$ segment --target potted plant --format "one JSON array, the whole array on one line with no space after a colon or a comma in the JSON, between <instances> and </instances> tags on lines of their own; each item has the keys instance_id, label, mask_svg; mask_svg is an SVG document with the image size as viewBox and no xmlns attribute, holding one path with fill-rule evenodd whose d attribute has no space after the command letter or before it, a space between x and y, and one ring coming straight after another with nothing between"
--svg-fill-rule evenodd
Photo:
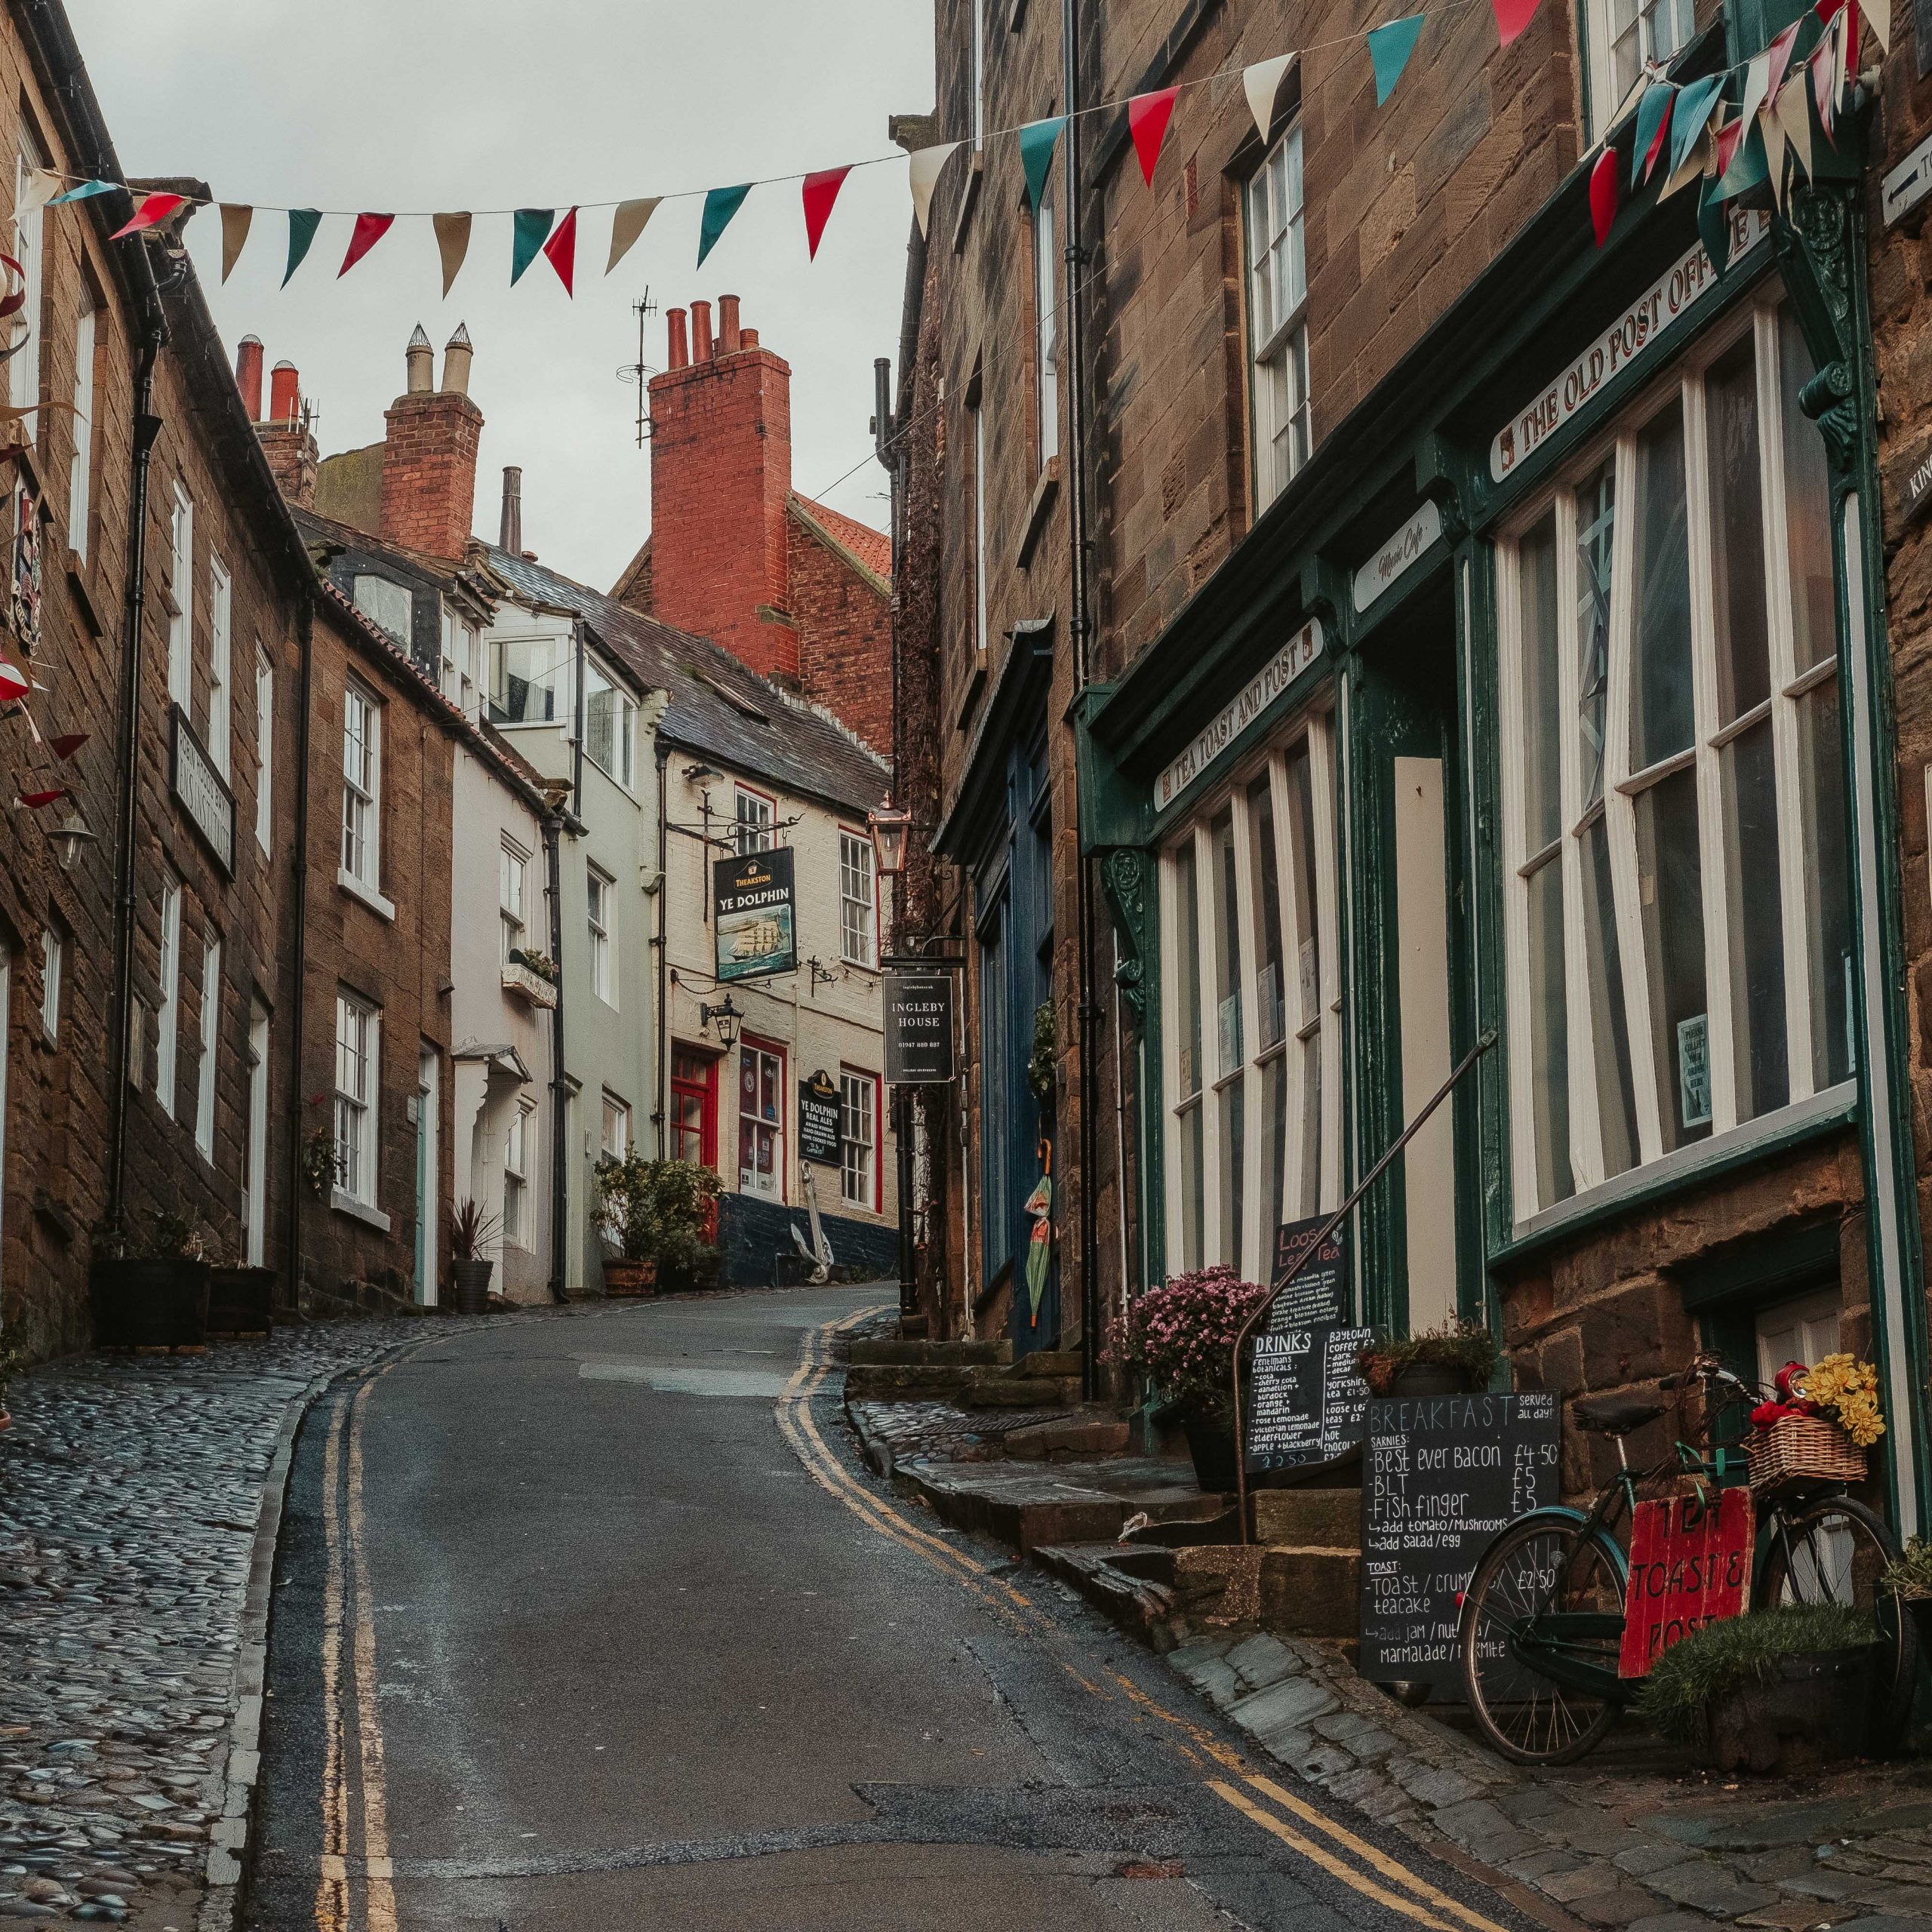
<instances>
[{"instance_id":1,"label":"potted plant","mask_svg":"<svg viewBox=\"0 0 1932 1932\"><path fill-rule=\"evenodd\" d=\"M1876 1591L1881 1601L1887 1592L1903 1605L1915 1623L1921 1654L1932 1654L1927 1647L1932 1646L1932 1543L1920 1535L1909 1538L1901 1557L1887 1566L1877 1580Z\"/></svg>"},{"instance_id":2,"label":"potted plant","mask_svg":"<svg viewBox=\"0 0 1932 1932\"><path fill-rule=\"evenodd\" d=\"M332 1129L326 1124L315 1127L304 1134L301 1143L301 1168L306 1186L317 1198L327 1199L339 1172L337 1152Z\"/></svg>"},{"instance_id":3,"label":"potted plant","mask_svg":"<svg viewBox=\"0 0 1932 1932\"><path fill-rule=\"evenodd\" d=\"M11 1427L12 1420L7 1404L7 1396L11 1380L25 1365L25 1358L20 1349L10 1345L0 1344L0 1432Z\"/></svg>"},{"instance_id":4,"label":"potted plant","mask_svg":"<svg viewBox=\"0 0 1932 1932\"><path fill-rule=\"evenodd\" d=\"M1869 1615L1847 1605L1790 1605L1710 1623L1665 1651L1653 1667L1636 1703L1637 1712L1666 1738L1694 1750L1703 1761L1721 1769L1787 1772L1808 1769L1826 1759L1858 1755L1866 1749L1873 1727L1873 1692L1884 1672L1875 1669L1878 1632Z\"/></svg>"},{"instance_id":5,"label":"potted plant","mask_svg":"<svg viewBox=\"0 0 1932 1932\"><path fill-rule=\"evenodd\" d=\"M534 947L512 948L508 957L512 964L521 964L540 978L553 984L557 982L558 974L555 961L546 953Z\"/></svg>"},{"instance_id":6,"label":"potted plant","mask_svg":"<svg viewBox=\"0 0 1932 1932\"><path fill-rule=\"evenodd\" d=\"M235 1260L211 1263L207 1329L211 1336L265 1336L272 1330L274 1290L277 1277L274 1269Z\"/></svg>"},{"instance_id":7,"label":"potted plant","mask_svg":"<svg viewBox=\"0 0 1932 1932\"><path fill-rule=\"evenodd\" d=\"M122 1216L97 1228L89 1281L96 1344L104 1349L202 1347L205 1345L211 1274L200 1230L192 1220L169 1211L156 1211L142 1229Z\"/></svg>"},{"instance_id":8,"label":"potted plant","mask_svg":"<svg viewBox=\"0 0 1932 1932\"><path fill-rule=\"evenodd\" d=\"M1477 1392L1487 1386L1498 1361L1495 1339L1481 1324L1455 1320L1420 1334L1402 1338L1381 1337L1358 1354L1358 1367L1373 1394L1379 1398L1415 1399Z\"/></svg>"},{"instance_id":9,"label":"potted plant","mask_svg":"<svg viewBox=\"0 0 1932 1932\"><path fill-rule=\"evenodd\" d=\"M634 1149L622 1157L606 1155L598 1164L597 1224L609 1245L603 1259L606 1294L634 1297L663 1288L688 1288L707 1285L715 1278L719 1256L709 1237L715 1227L720 1183L709 1168L689 1161L647 1159Z\"/></svg>"},{"instance_id":10,"label":"potted plant","mask_svg":"<svg viewBox=\"0 0 1932 1932\"><path fill-rule=\"evenodd\" d=\"M500 1229L500 1217L488 1214L480 1203L470 1198L451 1210L449 1240L456 1313L479 1315L488 1312L489 1287L494 1260L482 1251L495 1241Z\"/></svg>"},{"instance_id":11,"label":"potted plant","mask_svg":"<svg viewBox=\"0 0 1932 1932\"><path fill-rule=\"evenodd\" d=\"M1201 1487L1206 1492L1234 1491L1238 1482L1232 1384L1235 1343L1242 1324L1269 1291L1261 1284L1242 1281L1230 1266L1217 1266L1174 1276L1140 1295L1115 1328L1108 1352L1109 1362L1145 1376L1180 1415Z\"/></svg>"}]
</instances>

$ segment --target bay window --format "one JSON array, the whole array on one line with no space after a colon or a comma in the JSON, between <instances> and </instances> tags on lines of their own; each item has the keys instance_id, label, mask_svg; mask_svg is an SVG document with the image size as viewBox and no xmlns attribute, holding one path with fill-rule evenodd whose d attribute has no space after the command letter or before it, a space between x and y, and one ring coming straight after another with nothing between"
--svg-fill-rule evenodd
<instances>
[{"instance_id":1,"label":"bay window","mask_svg":"<svg viewBox=\"0 0 1932 1932\"><path fill-rule=\"evenodd\" d=\"M1340 1200L1340 983L1337 949L1331 736L1327 719L1315 718L1207 804L1169 848L1161 869L1165 1085L1169 1114L1166 1157L1171 1272L1224 1262L1251 1279L1266 1279L1278 1226L1317 1213Z\"/></svg>"},{"instance_id":2,"label":"bay window","mask_svg":"<svg viewBox=\"0 0 1932 1932\"><path fill-rule=\"evenodd\" d=\"M1810 1098L1851 1074L1846 983L1849 946L1831 553L1823 442L1796 401L1813 368L1789 309L1764 298L1635 409L1571 476L1533 505L1499 551L1503 593L1502 724L1516 1208L1519 1220L1630 1171Z\"/></svg>"}]
</instances>

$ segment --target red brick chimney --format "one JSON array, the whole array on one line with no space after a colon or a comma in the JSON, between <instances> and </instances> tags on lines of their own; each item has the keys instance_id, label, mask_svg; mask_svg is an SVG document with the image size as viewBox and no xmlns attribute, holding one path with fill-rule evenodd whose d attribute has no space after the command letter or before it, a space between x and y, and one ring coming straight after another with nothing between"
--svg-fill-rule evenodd
<instances>
[{"instance_id":1,"label":"red brick chimney","mask_svg":"<svg viewBox=\"0 0 1932 1932\"><path fill-rule=\"evenodd\" d=\"M709 303L692 303L688 357L685 311L669 312L670 368L651 380L651 605L662 621L712 638L758 672L796 681L800 671L798 636L788 608L788 507L791 479L789 365L740 328L738 298L726 295L718 304L721 329L714 346Z\"/></svg>"},{"instance_id":2,"label":"red brick chimney","mask_svg":"<svg viewBox=\"0 0 1932 1932\"><path fill-rule=\"evenodd\" d=\"M472 348L465 327L460 325L445 349L441 388L429 388L433 355L428 338L419 325L407 349L408 388L386 413L386 440L383 457L379 534L389 540L440 558L460 558L472 532L476 459L484 418L466 392Z\"/></svg>"},{"instance_id":3,"label":"red brick chimney","mask_svg":"<svg viewBox=\"0 0 1932 1932\"><path fill-rule=\"evenodd\" d=\"M238 386L276 485L286 500L306 509L314 506L318 454L310 422L310 414L300 395L298 371L286 360L276 365L269 377L270 401L266 417L262 409L263 346L258 338L249 335L238 345L236 374Z\"/></svg>"}]
</instances>

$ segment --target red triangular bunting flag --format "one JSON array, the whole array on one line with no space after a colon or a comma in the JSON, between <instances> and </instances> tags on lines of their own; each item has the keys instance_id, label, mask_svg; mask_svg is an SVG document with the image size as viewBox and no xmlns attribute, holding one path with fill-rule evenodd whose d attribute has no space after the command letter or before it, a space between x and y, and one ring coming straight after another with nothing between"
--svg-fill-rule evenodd
<instances>
[{"instance_id":1,"label":"red triangular bunting flag","mask_svg":"<svg viewBox=\"0 0 1932 1932\"><path fill-rule=\"evenodd\" d=\"M59 760L64 761L72 757L88 740L91 734L85 732L60 734L49 740L49 746Z\"/></svg>"},{"instance_id":2,"label":"red triangular bunting flag","mask_svg":"<svg viewBox=\"0 0 1932 1932\"><path fill-rule=\"evenodd\" d=\"M1716 149L1717 159L1715 172L1720 180L1729 169L1746 131L1746 122L1740 118L1732 121L1718 131Z\"/></svg>"},{"instance_id":3,"label":"red triangular bunting flag","mask_svg":"<svg viewBox=\"0 0 1932 1932\"><path fill-rule=\"evenodd\" d=\"M0 702L11 702L23 697L30 688L29 681L26 673L12 663L0 658Z\"/></svg>"},{"instance_id":4,"label":"red triangular bunting flag","mask_svg":"<svg viewBox=\"0 0 1932 1932\"><path fill-rule=\"evenodd\" d=\"M17 792L16 799L17 804L35 809L41 808L69 794L64 787L50 789Z\"/></svg>"},{"instance_id":5,"label":"red triangular bunting flag","mask_svg":"<svg viewBox=\"0 0 1932 1932\"><path fill-rule=\"evenodd\" d=\"M1814 100L1820 125L1828 140L1835 143L1834 122L1836 104L1837 80L1835 42L1837 26L1829 25L1808 59Z\"/></svg>"},{"instance_id":6,"label":"red triangular bunting flag","mask_svg":"<svg viewBox=\"0 0 1932 1932\"><path fill-rule=\"evenodd\" d=\"M389 229L396 218L393 214L365 212L356 215L350 240L337 275L339 279L364 257Z\"/></svg>"},{"instance_id":7,"label":"red triangular bunting flag","mask_svg":"<svg viewBox=\"0 0 1932 1932\"><path fill-rule=\"evenodd\" d=\"M817 247L842 185L851 169L848 165L807 174L802 185L802 201L810 258L815 260Z\"/></svg>"},{"instance_id":8,"label":"red triangular bunting flag","mask_svg":"<svg viewBox=\"0 0 1932 1932\"><path fill-rule=\"evenodd\" d=\"M1502 46L1507 47L1525 29L1537 10L1539 0L1492 0Z\"/></svg>"},{"instance_id":9,"label":"red triangular bunting flag","mask_svg":"<svg viewBox=\"0 0 1932 1932\"><path fill-rule=\"evenodd\" d=\"M183 205L189 198L181 194L154 192L140 198L132 218L108 238L114 240L152 226Z\"/></svg>"},{"instance_id":10,"label":"red triangular bunting flag","mask_svg":"<svg viewBox=\"0 0 1932 1932\"><path fill-rule=\"evenodd\" d=\"M1601 250L1608 238L1618 207L1621 171L1619 158L1614 147L1606 147L1592 168L1589 181L1589 200L1596 247Z\"/></svg>"},{"instance_id":11,"label":"red triangular bunting flag","mask_svg":"<svg viewBox=\"0 0 1932 1932\"><path fill-rule=\"evenodd\" d=\"M574 272L578 210L574 207L565 214L543 245L542 252L549 262L568 294L574 298Z\"/></svg>"},{"instance_id":12,"label":"red triangular bunting flag","mask_svg":"<svg viewBox=\"0 0 1932 1932\"><path fill-rule=\"evenodd\" d=\"M1156 164L1178 92L1177 86L1131 97L1128 104L1128 125L1146 184L1152 186Z\"/></svg>"}]
</instances>

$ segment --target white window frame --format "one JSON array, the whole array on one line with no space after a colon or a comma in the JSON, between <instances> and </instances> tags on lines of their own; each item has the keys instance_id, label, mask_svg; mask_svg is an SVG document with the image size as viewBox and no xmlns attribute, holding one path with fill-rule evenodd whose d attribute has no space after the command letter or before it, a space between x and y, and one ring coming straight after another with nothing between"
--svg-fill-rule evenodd
<instances>
[{"instance_id":1,"label":"white window frame","mask_svg":"<svg viewBox=\"0 0 1932 1932\"><path fill-rule=\"evenodd\" d=\"M1254 490L1257 513L1271 503L1309 457L1313 445L1309 380L1305 235L1306 203L1302 126L1298 115L1275 140L1244 188L1243 207ZM1270 276L1278 260L1285 260L1286 276ZM1281 289L1278 304L1273 288L1278 281Z\"/></svg>"},{"instance_id":2,"label":"white window frame","mask_svg":"<svg viewBox=\"0 0 1932 1932\"><path fill-rule=\"evenodd\" d=\"M164 885L162 894L158 968L159 1001L156 1015L156 1062L155 1096L164 1114L172 1119L175 1113L180 935L183 888L178 881L171 880Z\"/></svg>"},{"instance_id":3,"label":"white window frame","mask_svg":"<svg viewBox=\"0 0 1932 1932\"><path fill-rule=\"evenodd\" d=\"M73 395L72 455L70 467L67 525L67 544L76 557L84 561L88 555L91 512L91 463L94 410L94 379L99 310L88 289L76 318L75 338L75 374Z\"/></svg>"},{"instance_id":4,"label":"white window frame","mask_svg":"<svg viewBox=\"0 0 1932 1932\"><path fill-rule=\"evenodd\" d=\"M60 928L50 921L42 931L42 997L41 1014L43 1028L49 1042L58 1041L66 937Z\"/></svg>"},{"instance_id":5,"label":"white window frame","mask_svg":"<svg viewBox=\"0 0 1932 1932\"><path fill-rule=\"evenodd\" d=\"M1514 1209L1518 1228L1582 1212L1592 1198L1779 1133L1789 1121L1855 1092L1854 1080L1818 1088L1810 997L1811 918L1804 859L1799 701L1835 681L1836 653L1798 672L1789 577L1779 294L1775 286L1761 292L1654 383L1511 520L1497 545L1501 743L1526 746L1520 544L1554 508L1557 576L1558 714L1566 728L1580 714L1573 623L1580 594L1576 487L1614 460L1616 507L1602 787L1638 1143L1631 1168L1607 1173L1583 908L1586 887L1580 841L1598 808L1584 808L1581 749L1576 730L1560 731L1567 1111L1573 1193L1542 1200L1537 1169L1535 1078L1529 979L1530 881L1546 855L1527 851L1524 791L1519 759L1501 758ZM1663 1113L1677 1098L1661 1091L1656 1066L1638 849L1638 801L1652 786L1685 768L1695 772L1711 1100L1710 1134L1666 1150ZM1725 857L1724 747L1770 714L1777 789L1789 1092L1785 1106L1740 1119L1730 906L1737 889ZM1636 439L1660 411L1681 411L1687 485L1694 723L1690 749L1633 771L1631 729ZM1748 333L1753 337L1771 697L1737 718L1721 725L1704 374Z\"/></svg>"},{"instance_id":6,"label":"white window frame","mask_svg":"<svg viewBox=\"0 0 1932 1932\"><path fill-rule=\"evenodd\" d=\"M771 851L776 847L777 801L774 798L740 782L734 786L734 823L737 852L741 856Z\"/></svg>"},{"instance_id":7,"label":"white window frame","mask_svg":"<svg viewBox=\"0 0 1932 1932\"><path fill-rule=\"evenodd\" d=\"M989 645L989 578L987 552L986 439L983 389L977 375L967 406L971 419L973 549L972 558L973 635L977 669L983 672L986 669Z\"/></svg>"},{"instance_id":8,"label":"white window frame","mask_svg":"<svg viewBox=\"0 0 1932 1932\"><path fill-rule=\"evenodd\" d=\"M339 881L380 897L381 881L382 706L374 694L352 678L345 685L341 860Z\"/></svg>"},{"instance_id":9,"label":"white window frame","mask_svg":"<svg viewBox=\"0 0 1932 1932\"><path fill-rule=\"evenodd\" d=\"M1039 465L1042 469L1058 454L1060 446L1057 285L1055 205L1050 192L1042 193L1032 226L1035 306L1035 377L1036 432Z\"/></svg>"},{"instance_id":10,"label":"white window frame","mask_svg":"<svg viewBox=\"0 0 1932 1932\"><path fill-rule=\"evenodd\" d=\"M606 1088L601 1095L601 1152L612 1158L623 1159L629 1152L632 1146L631 1110L629 1103Z\"/></svg>"},{"instance_id":11,"label":"white window frame","mask_svg":"<svg viewBox=\"0 0 1932 1932\"><path fill-rule=\"evenodd\" d=\"M736 1054L737 1140L738 1191L784 1203L788 1200L787 1133L789 1054L783 1044L741 1034ZM760 1114L744 1112L743 1076L745 1057L751 1054L777 1063L777 1120L767 1122ZM747 1123L758 1133L770 1132L773 1152L769 1190L755 1184L755 1168L748 1168L746 1162ZM758 1069L758 1088L762 1089L763 1066Z\"/></svg>"},{"instance_id":12,"label":"white window frame","mask_svg":"<svg viewBox=\"0 0 1932 1932\"><path fill-rule=\"evenodd\" d=\"M45 266L44 261L45 207L28 205L28 192L35 171L48 167L45 149L23 119L20 123L17 150L17 182L12 250L23 270L24 300L18 315L26 330L23 343L8 364L8 395L14 408L33 409L41 401L42 367L41 343ZM30 441L38 443L42 435L42 418L35 417L29 431Z\"/></svg>"},{"instance_id":13,"label":"white window frame","mask_svg":"<svg viewBox=\"0 0 1932 1932\"><path fill-rule=\"evenodd\" d=\"M198 1071L195 1136L196 1147L204 1159L212 1164L214 1158L217 1069L222 991L222 941L212 935L205 940L201 999L201 1054Z\"/></svg>"},{"instance_id":14,"label":"white window frame","mask_svg":"<svg viewBox=\"0 0 1932 1932\"><path fill-rule=\"evenodd\" d=\"M265 854L272 849L275 699L275 675L273 663L265 648L257 641L255 681L257 778L255 832L258 845Z\"/></svg>"},{"instance_id":15,"label":"white window frame","mask_svg":"<svg viewBox=\"0 0 1932 1932\"><path fill-rule=\"evenodd\" d=\"M870 971L877 971L878 958L876 857L870 835L841 826L839 829L841 957L843 962Z\"/></svg>"},{"instance_id":16,"label":"white window frame","mask_svg":"<svg viewBox=\"0 0 1932 1932\"><path fill-rule=\"evenodd\" d=\"M502 961L507 965L512 951L523 948L527 929L528 853L505 835L499 841L499 917Z\"/></svg>"},{"instance_id":17,"label":"white window frame","mask_svg":"<svg viewBox=\"0 0 1932 1932\"><path fill-rule=\"evenodd\" d=\"M586 756L599 769L628 791L635 783L637 706L629 691L586 654L585 665L585 714L583 740ZM612 731L608 757L600 755L592 736L591 714L593 705L608 694L612 704Z\"/></svg>"},{"instance_id":18,"label":"white window frame","mask_svg":"<svg viewBox=\"0 0 1932 1932\"><path fill-rule=\"evenodd\" d=\"M336 1161L335 1193L351 1204L373 1210L377 1205L380 1091L380 1011L373 1004L340 987L337 1001L337 1049L334 1115Z\"/></svg>"},{"instance_id":19,"label":"white window frame","mask_svg":"<svg viewBox=\"0 0 1932 1932\"><path fill-rule=\"evenodd\" d=\"M841 1200L874 1214L882 1212L882 1168L878 1157L881 1081L878 1075L842 1066L840 1070L841 1158Z\"/></svg>"},{"instance_id":20,"label":"white window frame","mask_svg":"<svg viewBox=\"0 0 1932 1932\"><path fill-rule=\"evenodd\" d=\"M592 992L614 1010L619 1004L617 968L617 903L614 878L592 863L586 866L586 921L589 943L589 982Z\"/></svg>"},{"instance_id":21,"label":"white window frame","mask_svg":"<svg viewBox=\"0 0 1932 1932\"><path fill-rule=\"evenodd\" d=\"M1270 747L1208 793L1163 851L1160 868L1163 1017L1162 1040L1168 1272L1225 1263L1250 1281L1270 1278L1275 1230L1263 1223L1270 1192L1258 1169L1265 1139L1266 1069L1279 1056L1285 1060L1286 1128L1281 1145L1282 1215L1291 1222L1335 1208L1342 1199L1342 995L1339 934L1334 724L1326 712L1299 718ZM1306 881L1318 961L1312 1017L1300 1000L1300 980L1284 986L1283 1038L1266 1043L1259 1020L1261 957L1253 862L1258 824L1247 799L1250 785L1265 773L1269 789L1284 974L1298 967L1303 940L1295 924L1302 852L1294 835L1289 758L1306 743L1314 876ZM1241 953L1237 968L1241 1057L1232 1068L1220 1065L1211 826L1225 810L1232 816ZM1223 1226L1220 1109L1215 1097L1240 1079L1242 1134L1247 1166L1240 1227ZM1178 948L1192 945L1202 1001L1202 1069L1192 1093L1182 1094L1181 1053L1187 1017L1181 1012ZM1202 1110L1203 1183L1201 1253L1183 1252L1183 1118L1197 1107ZM1180 852L1192 848L1197 878L1198 929L1182 931ZM1316 1137L1315 1198L1302 1198L1310 1133ZM1307 1047L1312 1042L1318 1096L1308 1094Z\"/></svg>"},{"instance_id":22,"label":"white window frame","mask_svg":"<svg viewBox=\"0 0 1932 1932\"><path fill-rule=\"evenodd\" d=\"M973 29L971 44L972 148L976 155L985 146L986 44L985 10L992 0L968 0L973 12Z\"/></svg>"},{"instance_id":23,"label":"white window frame","mask_svg":"<svg viewBox=\"0 0 1932 1932\"><path fill-rule=\"evenodd\" d=\"M528 1224L530 1217L529 1155L530 1125L536 1109L530 1103L519 1099L513 1108L505 1131L502 1219L503 1244L529 1252L531 1229Z\"/></svg>"},{"instance_id":24,"label":"white window frame","mask_svg":"<svg viewBox=\"0 0 1932 1932\"><path fill-rule=\"evenodd\" d=\"M211 554L209 565L209 601L211 625L211 652L206 743L210 759L225 780L230 778L232 578L229 569L218 556Z\"/></svg>"},{"instance_id":25,"label":"white window frame","mask_svg":"<svg viewBox=\"0 0 1932 1932\"><path fill-rule=\"evenodd\" d=\"M179 480L174 484L171 530L170 621L168 653L168 688L171 700L191 716L193 660L192 596L194 504Z\"/></svg>"},{"instance_id":26,"label":"white window frame","mask_svg":"<svg viewBox=\"0 0 1932 1932\"><path fill-rule=\"evenodd\" d=\"M1694 33L1693 0L1584 0L1579 9L1579 29L1591 80L1586 106L1586 140L1593 143L1601 137L1646 63L1665 64L1687 45ZM1620 79L1617 50L1627 42L1630 54L1626 75ZM1626 20L1612 21L1612 9L1629 13Z\"/></svg>"}]
</instances>

